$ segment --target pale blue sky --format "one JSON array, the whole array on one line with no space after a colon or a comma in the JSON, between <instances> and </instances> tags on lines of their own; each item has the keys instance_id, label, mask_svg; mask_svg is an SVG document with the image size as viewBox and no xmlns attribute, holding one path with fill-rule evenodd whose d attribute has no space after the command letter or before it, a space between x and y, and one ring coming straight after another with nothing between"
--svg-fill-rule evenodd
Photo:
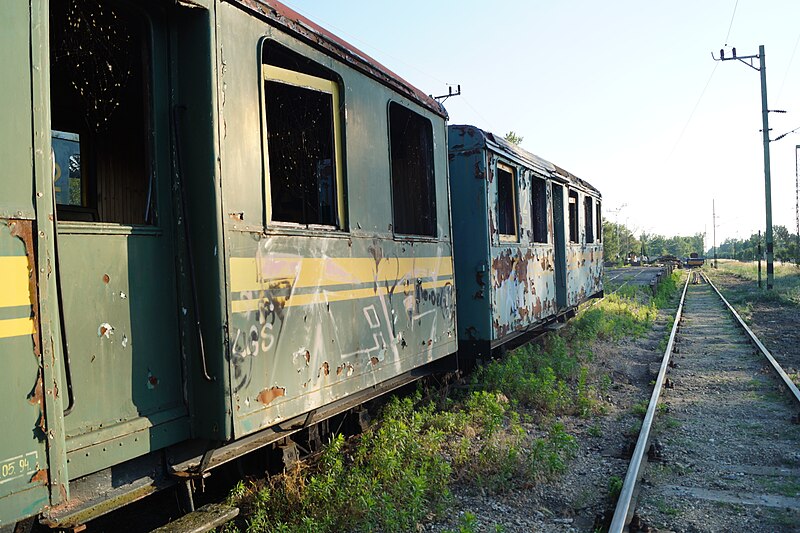
<instances>
[{"instance_id":1,"label":"pale blue sky","mask_svg":"<svg viewBox=\"0 0 800 533\"><path fill-rule=\"evenodd\" d=\"M451 123L469 123L501 135L513 129L525 138L521 146L591 182L603 192L605 217L625 223L632 229L669 235L707 232L710 246L712 197L717 200L717 242L729 236L743 238L765 227L763 161L759 73L736 61L715 63L710 56L726 43L741 55L757 54L759 43L766 46L769 109L786 109L786 114L770 114L772 138L800 126L800 0L691 0L660 2L645 0L547 0L480 2L324 0L287 0L286 4L352 43L428 94L446 94L448 84L461 84L463 95L446 101ZM800 135L792 134L771 144L773 221L795 230L795 146L800 144Z\"/></svg>"}]
</instances>

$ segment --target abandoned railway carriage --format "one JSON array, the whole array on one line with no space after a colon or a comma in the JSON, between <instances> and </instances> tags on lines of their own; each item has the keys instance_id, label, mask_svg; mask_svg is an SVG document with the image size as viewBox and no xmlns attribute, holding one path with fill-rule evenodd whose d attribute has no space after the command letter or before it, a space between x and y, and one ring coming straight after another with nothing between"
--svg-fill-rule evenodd
<instances>
[{"instance_id":1,"label":"abandoned railway carriage","mask_svg":"<svg viewBox=\"0 0 800 533\"><path fill-rule=\"evenodd\" d=\"M602 295L602 246L601 197L599 191L581 179L501 138L472 126L453 125L449 127L449 150L457 288L459 350L477 355L485 355L498 348L502 348L528 333L541 330L573 314L578 305L590 298Z\"/></svg>"},{"instance_id":2,"label":"abandoned railway carriage","mask_svg":"<svg viewBox=\"0 0 800 533\"><path fill-rule=\"evenodd\" d=\"M380 65L279 3L265 0L17 0L2 3L3 98L0 126L0 344L4 382L0 394L4 436L0 442L0 526L37 514L49 525L69 528L178 480L202 476L206 470L416 378L420 368L457 350L444 108Z\"/></svg>"}]
</instances>

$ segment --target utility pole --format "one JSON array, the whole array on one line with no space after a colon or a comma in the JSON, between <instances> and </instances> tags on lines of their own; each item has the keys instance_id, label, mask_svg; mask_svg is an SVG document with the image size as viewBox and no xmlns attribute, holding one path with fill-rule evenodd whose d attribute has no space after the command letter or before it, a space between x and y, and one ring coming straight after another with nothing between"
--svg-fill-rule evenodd
<instances>
[{"instance_id":1,"label":"utility pole","mask_svg":"<svg viewBox=\"0 0 800 533\"><path fill-rule=\"evenodd\" d=\"M766 234L767 290L771 290L773 286L774 275L773 254L773 240L771 194L771 187L769 139L769 131L767 99L767 92L765 58L765 47L760 44L758 55L742 56L737 57L735 48L732 49L732 57L725 58L724 49L720 49L720 59L715 58L712 52L712 59L722 61L737 60L760 72L762 104L762 131L764 151L765 201L766 209ZM759 67L754 66L753 59L759 59Z\"/></svg>"},{"instance_id":2,"label":"utility pole","mask_svg":"<svg viewBox=\"0 0 800 533\"><path fill-rule=\"evenodd\" d=\"M800 268L800 169L798 163L798 151L800 151L800 145L796 145L796 230L797 234L796 247L796 266Z\"/></svg>"},{"instance_id":3,"label":"utility pole","mask_svg":"<svg viewBox=\"0 0 800 533\"><path fill-rule=\"evenodd\" d=\"M761 238L761 232L759 229L758 236L758 246L757 251L758 249L758 287L762 289L762 276L761 259L762 255Z\"/></svg>"},{"instance_id":4,"label":"utility pole","mask_svg":"<svg viewBox=\"0 0 800 533\"><path fill-rule=\"evenodd\" d=\"M712 213L713 225L712 229L713 237L713 241L714 259L713 268L717 268L717 257L716 238L715 236L716 232L716 224L715 205L715 201L716 200L712 199Z\"/></svg>"}]
</instances>

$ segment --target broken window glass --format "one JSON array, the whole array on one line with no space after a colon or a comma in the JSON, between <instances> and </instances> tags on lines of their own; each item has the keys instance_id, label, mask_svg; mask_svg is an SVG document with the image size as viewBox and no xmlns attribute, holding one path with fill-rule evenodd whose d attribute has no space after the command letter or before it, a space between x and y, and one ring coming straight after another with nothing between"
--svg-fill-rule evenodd
<instances>
[{"instance_id":1,"label":"broken window glass","mask_svg":"<svg viewBox=\"0 0 800 533\"><path fill-rule=\"evenodd\" d=\"M593 200L590 196L585 196L584 200L585 218L584 216L585 225L586 243L594 243L594 238L593 223L594 219L592 210L593 208Z\"/></svg>"},{"instance_id":2,"label":"broken window glass","mask_svg":"<svg viewBox=\"0 0 800 533\"><path fill-rule=\"evenodd\" d=\"M570 190L568 200L569 208L568 213L569 235L569 241L573 243L579 242L579 225L578 218L579 214L578 209L578 192Z\"/></svg>"},{"instance_id":3,"label":"broken window glass","mask_svg":"<svg viewBox=\"0 0 800 533\"><path fill-rule=\"evenodd\" d=\"M533 177L531 181L532 201L532 210L533 242L538 243L548 243L547 220L547 205L546 182L544 179Z\"/></svg>"},{"instance_id":4,"label":"broken window glass","mask_svg":"<svg viewBox=\"0 0 800 533\"><path fill-rule=\"evenodd\" d=\"M602 240L603 227L602 222L601 206L601 202L597 200L596 205L596 219L597 235L597 239L596 237L597 242L601 242Z\"/></svg>"},{"instance_id":5,"label":"broken window glass","mask_svg":"<svg viewBox=\"0 0 800 533\"><path fill-rule=\"evenodd\" d=\"M516 192L515 173L512 167L501 164L497 164L497 171L498 203L498 228L502 240L517 240Z\"/></svg>"},{"instance_id":6,"label":"broken window glass","mask_svg":"<svg viewBox=\"0 0 800 533\"><path fill-rule=\"evenodd\" d=\"M340 142L339 86L329 71L307 59L271 41L267 41L264 46L263 66L264 86L264 104L270 221L308 226L342 227L344 218Z\"/></svg>"},{"instance_id":7,"label":"broken window glass","mask_svg":"<svg viewBox=\"0 0 800 533\"><path fill-rule=\"evenodd\" d=\"M393 227L395 232L400 234L436 237L436 208L432 125L428 119L392 101L389 106L390 149L393 217Z\"/></svg>"},{"instance_id":8,"label":"broken window glass","mask_svg":"<svg viewBox=\"0 0 800 533\"><path fill-rule=\"evenodd\" d=\"M154 224L156 220L153 162L146 135L150 127L150 81L151 57L148 22L138 11L122 3L76 2L50 2L50 90L53 172L58 218L64 220L129 224Z\"/></svg>"}]
</instances>

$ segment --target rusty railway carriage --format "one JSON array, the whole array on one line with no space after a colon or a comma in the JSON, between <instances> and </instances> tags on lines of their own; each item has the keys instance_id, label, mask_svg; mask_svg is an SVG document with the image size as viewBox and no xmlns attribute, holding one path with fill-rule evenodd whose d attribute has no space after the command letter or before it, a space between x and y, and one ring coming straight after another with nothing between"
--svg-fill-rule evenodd
<instances>
[{"instance_id":1,"label":"rusty railway carriage","mask_svg":"<svg viewBox=\"0 0 800 533\"><path fill-rule=\"evenodd\" d=\"M437 103L370 58L273 0L16 0L2 4L3 118L0 126L0 338L4 383L0 391L4 435L0 443L0 527L33 515L52 526L71 527L180 480L204 475L205 471L416 378L456 350L454 275L447 176L446 113Z\"/></svg>"},{"instance_id":2,"label":"rusty railway carriage","mask_svg":"<svg viewBox=\"0 0 800 533\"><path fill-rule=\"evenodd\" d=\"M528 334L549 327L573 314L580 303L603 294L602 277L602 246L601 195L595 188L568 172L494 135L472 126L452 125L449 129L450 180L452 193L453 229L456 264L459 350L462 355L485 356L495 349L504 348Z\"/></svg>"}]
</instances>

